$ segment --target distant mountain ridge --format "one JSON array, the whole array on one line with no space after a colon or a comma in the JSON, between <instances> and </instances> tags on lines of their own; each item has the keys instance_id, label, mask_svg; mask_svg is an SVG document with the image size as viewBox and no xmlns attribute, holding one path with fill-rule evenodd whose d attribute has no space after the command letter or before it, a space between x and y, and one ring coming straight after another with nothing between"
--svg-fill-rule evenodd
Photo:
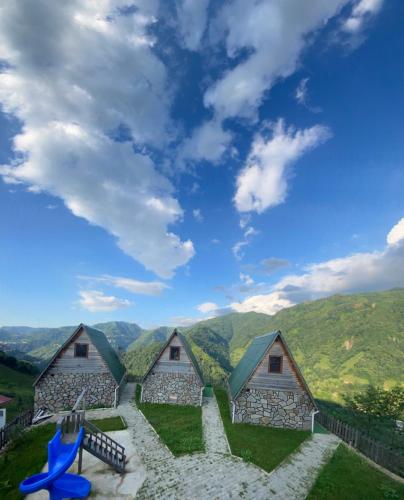
<instances>
[{"instance_id":1,"label":"distant mountain ridge","mask_svg":"<svg viewBox=\"0 0 404 500\"><path fill-rule=\"evenodd\" d=\"M242 356L252 339L259 335L278 329L282 331L303 373L316 397L327 399L339 399L343 393L359 389L369 382L389 387L402 381L402 368L404 361L404 289L396 289L391 291L338 296L301 304L283 310L272 316L253 312L245 313L233 313L200 322L180 330L186 335L207 379L217 381L225 378ZM173 328L165 326L150 330L143 329L136 324L117 321L93 325L103 331L116 349L126 350L124 361L130 374L142 376ZM75 327L49 328L1 327L0 332L0 348L21 358L44 363L72 332Z\"/></svg>"},{"instance_id":2,"label":"distant mountain ridge","mask_svg":"<svg viewBox=\"0 0 404 500\"><path fill-rule=\"evenodd\" d=\"M303 373L316 397L331 400L340 400L342 394L360 389L369 383L391 387L397 383L403 383L404 349L404 289L395 289L389 291L337 296L301 304L282 310L273 316L255 313L234 313L201 322L182 330L188 338L205 376L214 381L224 378L237 363L254 337L275 330L282 331ZM140 376L161 345L151 333L143 336L142 346L137 339L130 347L124 357L129 371Z\"/></svg>"},{"instance_id":3,"label":"distant mountain ridge","mask_svg":"<svg viewBox=\"0 0 404 500\"><path fill-rule=\"evenodd\" d=\"M57 328L52 328L10 327L0 327L0 348L12 355L22 359L40 364L48 360L73 332L77 325L73 326L65 326ZM139 337L144 330L137 324L118 321L99 323L92 326L104 332L115 349L125 351L130 344Z\"/></svg>"}]
</instances>

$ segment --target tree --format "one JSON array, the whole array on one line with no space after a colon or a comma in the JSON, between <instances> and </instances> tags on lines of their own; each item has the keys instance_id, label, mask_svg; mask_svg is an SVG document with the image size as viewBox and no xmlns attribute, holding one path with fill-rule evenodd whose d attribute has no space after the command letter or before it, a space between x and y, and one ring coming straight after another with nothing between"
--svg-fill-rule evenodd
<instances>
[{"instance_id":1,"label":"tree","mask_svg":"<svg viewBox=\"0 0 404 500\"><path fill-rule=\"evenodd\" d=\"M345 402L348 408L364 416L366 422L368 431L382 421L395 426L395 420L399 419L404 411L404 388L397 386L390 390L386 390L369 384L364 392L357 393L352 396L345 396Z\"/></svg>"}]
</instances>

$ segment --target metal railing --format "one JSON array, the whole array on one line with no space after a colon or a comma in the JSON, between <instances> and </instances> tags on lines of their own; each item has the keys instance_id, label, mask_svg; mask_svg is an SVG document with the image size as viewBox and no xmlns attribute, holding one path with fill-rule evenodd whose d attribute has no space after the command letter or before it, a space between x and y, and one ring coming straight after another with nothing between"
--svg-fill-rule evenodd
<instances>
[{"instance_id":1,"label":"metal railing","mask_svg":"<svg viewBox=\"0 0 404 500\"><path fill-rule=\"evenodd\" d=\"M0 450L10 441L24 429L32 424L32 421L34 413L33 410L29 410L14 418L12 421L1 429L0 430Z\"/></svg>"}]
</instances>

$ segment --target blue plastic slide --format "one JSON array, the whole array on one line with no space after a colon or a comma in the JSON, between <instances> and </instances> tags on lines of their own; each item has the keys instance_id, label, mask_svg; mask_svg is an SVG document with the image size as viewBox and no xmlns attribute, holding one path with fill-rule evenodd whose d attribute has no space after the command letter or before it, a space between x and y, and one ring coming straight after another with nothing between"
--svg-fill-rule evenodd
<instances>
[{"instance_id":1,"label":"blue plastic slide","mask_svg":"<svg viewBox=\"0 0 404 500\"><path fill-rule=\"evenodd\" d=\"M84 429L80 427L76 442L69 444L64 444L61 440L61 431L58 431L48 444L48 472L36 474L22 481L20 485L20 491L24 494L36 492L42 489L48 489L50 496L50 500L61 500L65 498L84 498L88 496L91 488L91 482L85 478L78 475L66 473L73 463L78 451L84 436Z\"/></svg>"}]
</instances>

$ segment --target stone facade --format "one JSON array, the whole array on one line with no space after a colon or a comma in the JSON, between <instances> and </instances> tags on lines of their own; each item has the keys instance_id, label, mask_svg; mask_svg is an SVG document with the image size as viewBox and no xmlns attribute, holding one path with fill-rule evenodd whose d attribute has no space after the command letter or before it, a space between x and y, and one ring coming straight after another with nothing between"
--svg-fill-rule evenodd
<instances>
[{"instance_id":1,"label":"stone facade","mask_svg":"<svg viewBox=\"0 0 404 500\"><path fill-rule=\"evenodd\" d=\"M109 407L113 406L115 398L115 389L118 385L110 373L83 373L79 374L63 373L57 374L46 374L40 379L35 388L35 408L45 407L52 411L70 410L75 403L83 388L87 388L85 400L86 407Z\"/></svg>"},{"instance_id":2,"label":"stone facade","mask_svg":"<svg viewBox=\"0 0 404 500\"><path fill-rule=\"evenodd\" d=\"M171 373L157 372L150 372L143 383L142 390L142 402L161 403L171 403L175 404L201 406L201 391L203 387L198 377L194 374Z\"/></svg>"},{"instance_id":3,"label":"stone facade","mask_svg":"<svg viewBox=\"0 0 404 500\"><path fill-rule=\"evenodd\" d=\"M300 392L276 390L252 389L243 389L235 401L234 422L239 422L277 427L307 430L311 430L311 415L314 407L308 394L302 391Z\"/></svg>"}]
</instances>

